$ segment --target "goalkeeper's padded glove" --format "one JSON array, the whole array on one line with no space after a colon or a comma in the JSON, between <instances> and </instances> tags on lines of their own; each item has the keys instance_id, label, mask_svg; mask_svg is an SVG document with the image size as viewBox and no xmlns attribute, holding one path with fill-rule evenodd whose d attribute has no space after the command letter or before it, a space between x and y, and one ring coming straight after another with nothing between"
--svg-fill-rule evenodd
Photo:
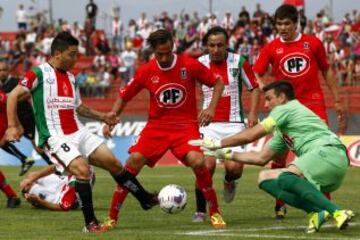
<instances>
[{"instance_id":1,"label":"goalkeeper's padded glove","mask_svg":"<svg viewBox=\"0 0 360 240\"><path fill-rule=\"evenodd\" d=\"M211 150L215 150L221 148L221 142L220 140L205 138L204 139L190 140L188 143L193 146L199 146L203 148L205 148Z\"/></svg>"},{"instance_id":2,"label":"goalkeeper's padded glove","mask_svg":"<svg viewBox=\"0 0 360 240\"><path fill-rule=\"evenodd\" d=\"M232 150L227 148L214 150L210 150L206 148L203 148L204 154L204 155L214 157L221 160L232 160L233 156L233 154Z\"/></svg>"}]
</instances>

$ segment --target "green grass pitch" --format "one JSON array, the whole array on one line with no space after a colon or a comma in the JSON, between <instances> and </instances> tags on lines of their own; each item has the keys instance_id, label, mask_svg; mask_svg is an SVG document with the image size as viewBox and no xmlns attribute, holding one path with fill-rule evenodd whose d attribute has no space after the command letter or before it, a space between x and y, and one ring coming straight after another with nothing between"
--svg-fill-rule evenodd
<instances>
[{"instance_id":1,"label":"green grass pitch","mask_svg":"<svg viewBox=\"0 0 360 240\"><path fill-rule=\"evenodd\" d=\"M0 197L0 239L67 239L119 239L123 240L160 239L166 240L179 239L183 240L192 239L306 239L334 240L339 239L360 239L360 222L358 216L360 212L360 169L351 168L342 187L333 195L333 199L340 205L353 210L357 215L347 230L341 231L337 229L332 221L325 224L319 233L311 235L304 234L304 229L307 224L306 214L289 206L287 216L285 220L280 221L273 218L273 211L274 203L273 199L257 188L257 175L260 169L256 167L246 167L242 179L238 182L237 195L233 203L226 205L222 199L222 187L223 167L218 167L214 179L223 216L229 226L224 230L213 230L208 220L206 224L192 223L191 219L195 206L193 187L194 183L194 178L190 169L183 167L159 167L152 169L145 168L139 178L146 188L150 190L159 190L164 185L174 183L184 186L188 194L188 204L184 211L175 215L169 215L161 211L158 207L146 212L142 210L134 198L129 195L121 211L119 223L115 229L107 233L101 234L85 234L81 232L83 225L83 218L80 210L68 212L54 212L34 209L23 200L21 207L16 209L5 209L6 199L2 193ZM99 220L105 219L115 184L112 178L104 171L97 169L97 179L93 194L96 213ZM21 179L17 175L19 167L1 167L10 182L17 190Z\"/></svg>"}]
</instances>

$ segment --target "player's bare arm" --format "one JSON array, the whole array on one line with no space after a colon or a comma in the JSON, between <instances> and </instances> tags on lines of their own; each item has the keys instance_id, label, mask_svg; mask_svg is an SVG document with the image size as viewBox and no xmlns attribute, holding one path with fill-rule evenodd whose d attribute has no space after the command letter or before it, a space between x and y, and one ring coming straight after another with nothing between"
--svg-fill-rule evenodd
<instances>
[{"instance_id":1,"label":"player's bare arm","mask_svg":"<svg viewBox=\"0 0 360 240\"><path fill-rule=\"evenodd\" d=\"M237 146L247 144L259 139L268 134L268 133L265 129L261 124L258 124L252 128L247 129L241 132L227 138L222 139L221 142L221 146L222 148L226 147Z\"/></svg>"},{"instance_id":2,"label":"player's bare arm","mask_svg":"<svg viewBox=\"0 0 360 240\"><path fill-rule=\"evenodd\" d=\"M106 122L104 123L112 125L117 123L118 121L114 112L105 113L97 111L86 106L82 104L77 108L77 113L82 116L85 117L101 121Z\"/></svg>"},{"instance_id":3,"label":"player's bare arm","mask_svg":"<svg viewBox=\"0 0 360 240\"><path fill-rule=\"evenodd\" d=\"M122 98L118 98L115 102L114 104L111 112L115 113L116 117L118 117L121 113L126 105L126 103ZM109 138L111 137L111 133L116 124L105 124L103 128L103 135L105 138Z\"/></svg>"},{"instance_id":4,"label":"player's bare arm","mask_svg":"<svg viewBox=\"0 0 360 240\"><path fill-rule=\"evenodd\" d=\"M347 127L347 116L344 105L340 98L339 90L335 76L336 75L332 73L330 69L327 70L322 72L324 78L327 86L331 92L334 100L334 107L336 111L339 125L338 128L338 133L343 135L346 131Z\"/></svg>"},{"instance_id":5,"label":"player's bare arm","mask_svg":"<svg viewBox=\"0 0 360 240\"><path fill-rule=\"evenodd\" d=\"M263 88L266 84L265 78L266 76L265 74L261 75L257 73L255 73L256 78L259 85L259 88L261 92Z\"/></svg>"},{"instance_id":6,"label":"player's bare arm","mask_svg":"<svg viewBox=\"0 0 360 240\"><path fill-rule=\"evenodd\" d=\"M260 87L252 90L251 95L251 103L250 110L248 114L248 125L250 128L254 126L258 123L258 112L260 93Z\"/></svg>"},{"instance_id":7,"label":"player's bare arm","mask_svg":"<svg viewBox=\"0 0 360 240\"><path fill-rule=\"evenodd\" d=\"M59 204L55 204L47 201L34 194L31 194L28 193L24 194L25 199L32 204L41 208L43 208L55 211L63 211L63 210Z\"/></svg>"},{"instance_id":8,"label":"player's bare arm","mask_svg":"<svg viewBox=\"0 0 360 240\"><path fill-rule=\"evenodd\" d=\"M200 112L198 119L200 126L204 126L208 125L211 121L215 114L216 107L222 94L224 88L224 84L222 80L219 78L217 78L217 81L213 88L213 93L211 101L208 107Z\"/></svg>"},{"instance_id":9,"label":"player's bare arm","mask_svg":"<svg viewBox=\"0 0 360 240\"><path fill-rule=\"evenodd\" d=\"M254 165L263 166L265 165L277 156L277 152L273 150L267 146L266 146L259 152L253 152L255 151L240 153L234 152L231 159L228 159L234 161L239 162L250 165Z\"/></svg>"},{"instance_id":10,"label":"player's bare arm","mask_svg":"<svg viewBox=\"0 0 360 240\"><path fill-rule=\"evenodd\" d=\"M50 166L45 166L45 167L40 169L40 170L29 173L27 177L23 180L20 183L20 187L21 191L25 192L29 190L32 184L37 180L41 178L49 175L55 172L56 170L56 169L55 165L48 165Z\"/></svg>"},{"instance_id":11,"label":"player's bare arm","mask_svg":"<svg viewBox=\"0 0 360 240\"><path fill-rule=\"evenodd\" d=\"M23 87L19 85L15 88L14 88L8 96L7 105L8 128L6 132L6 140L11 141L18 141L21 137L24 131L22 127L18 118L17 111L17 106L20 99L24 99L30 95L29 91Z\"/></svg>"}]
</instances>

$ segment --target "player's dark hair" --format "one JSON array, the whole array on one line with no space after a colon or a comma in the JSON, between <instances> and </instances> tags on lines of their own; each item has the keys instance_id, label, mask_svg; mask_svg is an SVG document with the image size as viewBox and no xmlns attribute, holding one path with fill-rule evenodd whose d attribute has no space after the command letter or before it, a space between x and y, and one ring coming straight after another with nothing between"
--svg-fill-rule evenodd
<instances>
[{"instance_id":1,"label":"player's dark hair","mask_svg":"<svg viewBox=\"0 0 360 240\"><path fill-rule=\"evenodd\" d=\"M208 38L212 35L216 35L221 34L225 36L226 44L228 41L229 37L227 31L223 28L219 26L215 26L208 30L208 31L203 38L202 42L204 47L207 44L208 40Z\"/></svg>"},{"instance_id":2,"label":"player's dark hair","mask_svg":"<svg viewBox=\"0 0 360 240\"><path fill-rule=\"evenodd\" d=\"M157 45L164 44L168 42L169 40L172 44L173 42L173 38L172 33L163 29L160 29L156 31L152 33L151 33L147 40L148 45L149 44L152 49L155 49Z\"/></svg>"},{"instance_id":3,"label":"player's dark hair","mask_svg":"<svg viewBox=\"0 0 360 240\"><path fill-rule=\"evenodd\" d=\"M67 50L70 46L77 46L79 45L79 41L68 32L64 31L59 33L58 33L54 39L51 45L51 55L55 55L53 54L57 51L63 52Z\"/></svg>"},{"instance_id":4,"label":"player's dark hair","mask_svg":"<svg viewBox=\"0 0 360 240\"><path fill-rule=\"evenodd\" d=\"M282 20L287 18L291 20L292 22L297 23L298 21L298 13L297 8L291 5L285 4L277 8L277 9L274 17L275 23L277 19L281 19Z\"/></svg>"},{"instance_id":5,"label":"player's dark hair","mask_svg":"<svg viewBox=\"0 0 360 240\"><path fill-rule=\"evenodd\" d=\"M275 81L263 87L263 91L266 92L272 89L273 89L276 96L279 96L280 93L284 93L288 100L292 100L295 99L294 89L290 82L283 80L278 80L280 81Z\"/></svg>"}]
</instances>

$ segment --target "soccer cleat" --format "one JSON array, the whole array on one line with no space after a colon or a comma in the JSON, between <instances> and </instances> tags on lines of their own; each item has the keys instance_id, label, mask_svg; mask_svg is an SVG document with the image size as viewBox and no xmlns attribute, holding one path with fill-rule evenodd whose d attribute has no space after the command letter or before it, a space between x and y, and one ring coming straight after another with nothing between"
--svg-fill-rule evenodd
<instances>
[{"instance_id":1,"label":"soccer cleat","mask_svg":"<svg viewBox=\"0 0 360 240\"><path fill-rule=\"evenodd\" d=\"M335 219L337 227L341 230L343 230L347 228L349 223L355 215L352 210L338 210L334 212L333 217Z\"/></svg>"},{"instance_id":2,"label":"soccer cleat","mask_svg":"<svg viewBox=\"0 0 360 240\"><path fill-rule=\"evenodd\" d=\"M310 233L311 234L319 231L322 224L329 220L331 216L330 213L324 210L320 212L313 212L308 214L309 220L309 225L306 230L306 233Z\"/></svg>"},{"instance_id":3,"label":"soccer cleat","mask_svg":"<svg viewBox=\"0 0 360 240\"><path fill-rule=\"evenodd\" d=\"M149 193L148 196L147 202L143 203L142 201L141 206L144 210L148 210L155 206L159 204L158 193Z\"/></svg>"},{"instance_id":4,"label":"soccer cleat","mask_svg":"<svg viewBox=\"0 0 360 240\"><path fill-rule=\"evenodd\" d=\"M225 180L224 179L223 188L224 186L223 193L223 197L225 202L228 203L232 202L235 197L236 191L236 183L235 181L231 181L229 182Z\"/></svg>"},{"instance_id":5,"label":"soccer cleat","mask_svg":"<svg viewBox=\"0 0 360 240\"><path fill-rule=\"evenodd\" d=\"M226 224L222 217L219 213L216 213L211 216L211 223L213 227L217 229L224 228L226 227Z\"/></svg>"},{"instance_id":6,"label":"soccer cleat","mask_svg":"<svg viewBox=\"0 0 360 240\"><path fill-rule=\"evenodd\" d=\"M26 160L26 162L22 164L20 174L19 172L19 176L22 176L28 172L31 167L32 167L35 162L33 158L29 157Z\"/></svg>"},{"instance_id":7,"label":"soccer cleat","mask_svg":"<svg viewBox=\"0 0 360 240\"><path fill-rule=\"evenodd\" d=\"M16 197L9 197L7 200L7 208L15 208L19 206L20 206L21 201L20 198Z\"/></svg>"},{"instance_id":8,"label":"soccer cleat","mask_svg":"<svg viewBox=\"0 0 360 240\"><path fill-rule=\"evenodd\" d=\"M285 216L287 212L286 206L284 205L282 206L275 206L275 218L280 220L285 218Z\"/></svg>"},{"instance_id":9,"label":"soccer cleat","mask_svg":"<svg viewBox=\"0 0 360 240\"><path fill-rule=\"evenodd\" d=\"M83 231L85 233L102 233L108 231L108 229L104 228L100 225L99 225L97 221L93 220L95 221L93 221L88 224L84 226Z\"/></svg>"},{"instance_id":10,"label":"soccer cleat","mask_svg":"<svg viewBox=\"0 0 360 240\"><path fill-rule=\"evenodd\" d=\"M114 229L116 227L117 221L115 219L111 219L109 216L104 222L104 223L101 224L101 228L106 229L108 231Z\"/></svg>"},{"instance_id":11,"label":"soccer cleat","mask_svg":"<svg viewBox=\"0 0 360 240\"><path fill-rule=\"evenodd\" d=\"M201 223L205 222L206 218L206 213L202 212L195 212L193 218L192 217L192 222L197 223Z\"/></svg>"}]
</instances>

